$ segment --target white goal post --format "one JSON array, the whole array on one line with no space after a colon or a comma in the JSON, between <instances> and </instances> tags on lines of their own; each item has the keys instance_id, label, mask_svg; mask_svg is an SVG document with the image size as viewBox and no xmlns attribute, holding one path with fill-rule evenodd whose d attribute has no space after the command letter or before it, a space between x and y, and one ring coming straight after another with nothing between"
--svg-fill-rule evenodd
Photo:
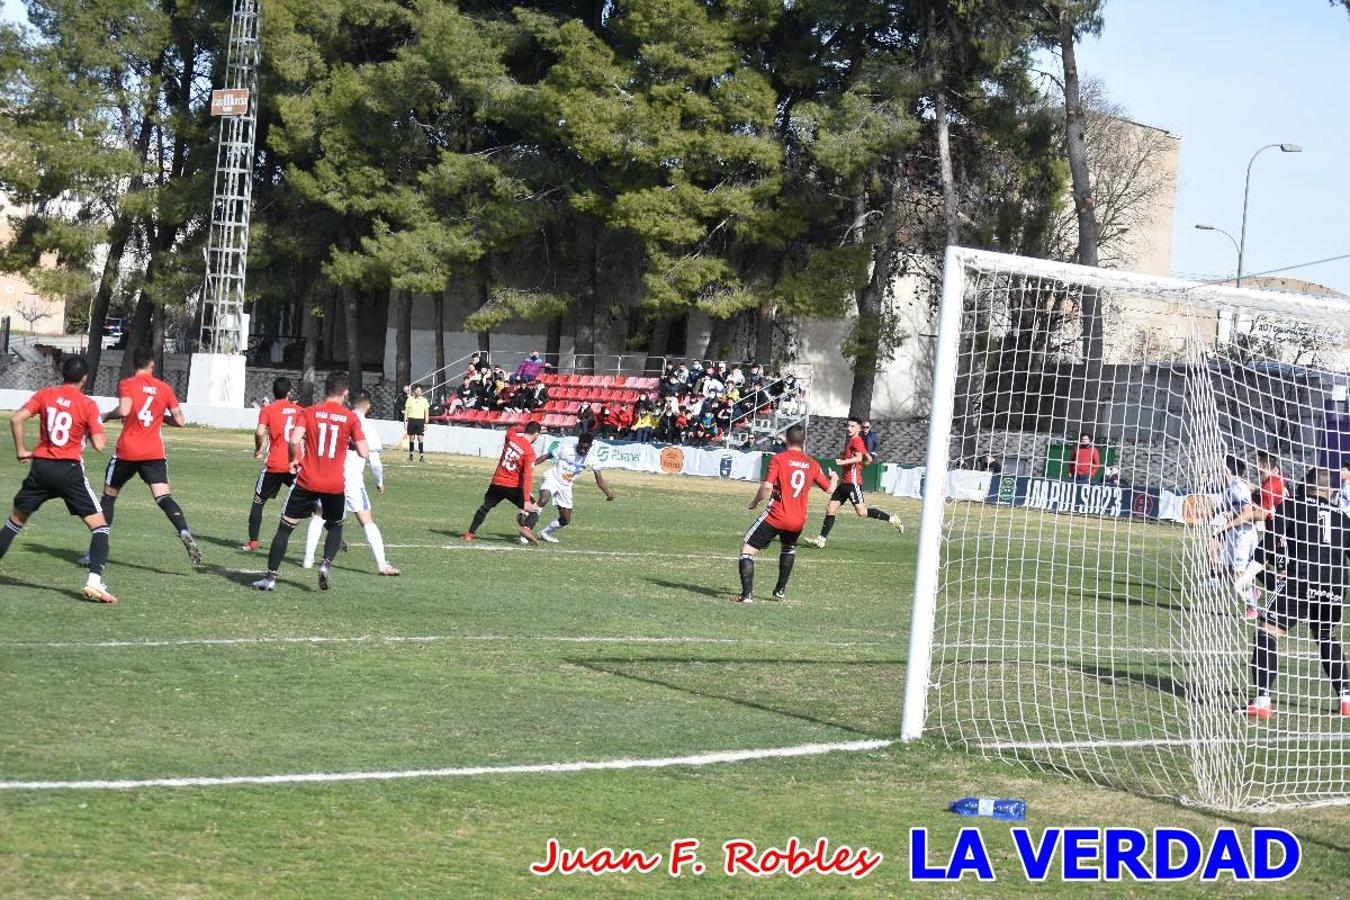
<instances>
[{"instance_id":1,"label":"white goal post","mask_svg":"<svg viewBox=\"0 0 1350 900\"><path fill-rule=\"evenodd\" d=\"M1350 509L1340 509L1340 465L1350 463L1350 411L1347 407L1350 299L1190 282L949 247L938 309L931 408L902 727L903 740L930 736L1033 769L1069 774L1101 784L1232 810L1350 802L1350 705L1350 677L1339 630L1345 556L1328 548L1350 538Z\"/></svg>"}]
</instances>

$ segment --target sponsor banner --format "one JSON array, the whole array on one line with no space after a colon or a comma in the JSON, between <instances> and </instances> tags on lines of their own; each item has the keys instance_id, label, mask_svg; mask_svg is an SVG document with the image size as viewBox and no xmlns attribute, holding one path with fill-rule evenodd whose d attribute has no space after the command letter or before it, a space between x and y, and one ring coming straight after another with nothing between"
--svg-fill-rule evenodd
<instances>
[{"instance_id":1,"label":"sponsor banner","mask_svg":"<svg viewBox=\"0 0 1350 900\"><path fill-rule=\"evenodd\" d=\"M1159 512L1159 494L1155 491L1141 490L1128 485L1080 484L1072 481L1034 477L1006 475L992 479L986 501L998 505L1021 507L1057 513L1111 517L1134 517L1157 519Z\"/></svg>"},{"instance_id":2,"label":"sponsor banner","mask_svg":"<svg viewBox=\"0 0 1350 900\"><path fill-rule=\"evenodd\" d=\"M603 469L618 469L659 474L678 474L757 482L760 478L762 453L715 449L668 446L659 448L651 445L624 443L612 443L596 440L592 452L596 467ZM536 451L541 454L563 443L574 445L577 438L544 436L536 444Z\"/></svg>"}]
</instances>

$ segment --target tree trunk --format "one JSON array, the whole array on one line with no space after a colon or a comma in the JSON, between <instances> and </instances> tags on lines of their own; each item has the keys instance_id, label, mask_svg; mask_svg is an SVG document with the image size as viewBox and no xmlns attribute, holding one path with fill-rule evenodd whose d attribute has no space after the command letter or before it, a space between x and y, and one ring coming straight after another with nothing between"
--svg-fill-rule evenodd
<instances>
[{"instance_id":1,"label":"tree trunk","mask_svg":"<svg viewBox=\"0 0 1350 900\"><path fill-rule=\"evenodd\" d=\"M545 350L545 361L556 370L560 367L561 346L564 317L560 315L548 321Z\"/></svg>"},{"instance_id":2,"label":"tree trunk","mask_svg":"<svg viewBox=\"0 0 1350 900\"><path fill-rule=\"evenodd\" d=\"M121 263L130 234L130 223L124 216L118 215L113 222L108 250L99 284L91 306L86 357L90 371L85 388L86 393L93 394L96 389L103 342L103 332L114 286L118 278Z\"/></svg>"},{"instance_id":3,"label":"tree trunk","mask_svg":"<svg viewBox=\"0 0 1350 900\"><path fill-rule=\"evenodd\" d=\"M936 6L929 8L928 46L932 67L934 112L939 163L939 172L942 191L947 245L960 245L960 225L950 141L950 128L945 79L936 16Z\"/></svg>"},{"instance_id":4,"label":"tree trunk","mask_svg":"<svg viewBox=\"0 0 1350 900\"><path fill-rule=\"evenodd\" d=\"M600 238L600 229L597 223L593 232L585 277L579 288L577 297L574 347L575 371L580 374L595 374L596 333L595 323L598 289L598 245Z\"/></svg>"},{"instance_id":5,"label":"tree trunk","mask_svg":"<svg viewBox=\"0 0 1350 900\"><path fill-rule=\"evenodd\" d=\"M713 317L711 321L710 333L702 358L714 362L721 360L725 360L727 355L724 349L728 344L735 318L719 318Z\"/></svg>"},{"instance_id":6,"label":"tree trunk","mask_svg":"<svg viewBox=\"0 0 1350 900\"><path fill-rule=\"evenodd\" d=\"M131 320L127 332L127 339L120 367L120 378L125 379L133 373L133 356L137 349L149 346L151 325L151 320L155 305L150 295L149 284L140 289Z\"/></svg>"},{"instance_id":7,"label":"tree trunk","mask_svg":"<svg viewBox=\"0 0 1350 900\"><path fill-rule=\"evenodd\" d=\"M363 381L363 369L359 318L360 300L360 292L352 285L342 285L341 290L343 310L347 365L352 393L362 388Z\"/></svg>"},{"instance_id":8,"label":"tree trunk","mask_svg":"<svg viewBox=\"0 0 1350 900\"><path fill-rule=\"evenodd\" d=\"M436 293L433 297L434 327L435 365L437 372L436 380L443 382L449 382L452 374L445 371L447 364L446 357L444 316L445 312L445 289Z\"/></svg>"},{"instance_id":9,"label":"tree trunk","mask_svg":"<svg viewBox=\"0 0 1350 900\"><path fill-rule=\"evenodd\" d=\"M486 254L479 260L479 278L480 300L479 310L485 307L491 302L492 270L490 258ZM483 352L489 352L491 343L490 339L491 333L487 331L481 331L477 333L478 343L478 351Z\"/></svg>"},{"instance_id":10,"label":"tree trunk","mask_svg":"<svg viewBox=\"0 0 1350 900\"><path fill-rule=\"evenodd\" d=\"M1083 265L1097 266L1099 232L1086 155L1083 112L1081 104L1079 75L1077 71L1073 17L1067 9L1060 8L1058 15L1060 46L1063 60L1067 151L1070 167L1073 197L1079 225L1078 262Z\"/></svg>"},{"instance_id":11,"label":"tree trunk","mask_svg":"<svg viewBox=\"0 0 1350 900\"><path fill-rule=\"evenodd\" d=\"M664 315L658 315L653 322L652 333L648 345L648 351L643 371L645 376L659 376L663 373L665 356L669 348L671 328L671 321L669 317Z\"/></svg>"},{"instance_id":12,"label":"tree trunk","mask_svg":"<svg viewBox=\"0 0 1350 900\"><path fill-rule=\"evenodd\" d=\"M305 406L314 404L316 389L316 364L320 334L321 318L316 312L313 298L306 296L302 303L302 322L301 327L304 344L301 377L298 393L298 402Z\"/></svg>"},{"instance_id":13,"label":"tree trunk","mask_svg":"<svg viewBox=\"0 0 1350 900\"><path fill-rule=\"evenodd\" d=\"M412 383L411 342L411 324L413 295L411 290L396 290L395 297L398 313L396 332L396 366L395 379L400 389ZM424 389L430 389L431 385L425 385Z\"/></svg>"},{"instance_id":14,"label":"tree trunk","mask_svg":"<svg viewBox=\"0 0 1350 900\"><path fill-rule=\"evenodd\" d=\"M167 312L165 306L158 306L153 310L149 345L153 354L157 372L164 373L165 367L165 320ZM159 376L163 378L163 373Z\"/></svg>"},{"instance_id":15,"label":"tree trunk","mask_svg":"<svg viewBox=\"0 0 1350 900\"><path fill-rule=\"evenodd\" d=\"M893 238L887 237L876 244L872 274L868 283L856 293L858 312L855 336L854 376L850 400L849 415L865 419L870 417L879 359L879 345L881 333L883 305L892 275L892 261L895 248Z\"/></svg>"},{"instance_id":16,"label":"tree trunk","mask_svg":"<svg viewBox=\"0 0 1350 900\"><path fill-rule=\"evenodd\" d=\"M756 325L755 356L752 362L763 366L767 374L773 363L772 357L774 330L774 309L772 303L767 299L762 299L757 310Z\"/></svg>"}]
</instances>

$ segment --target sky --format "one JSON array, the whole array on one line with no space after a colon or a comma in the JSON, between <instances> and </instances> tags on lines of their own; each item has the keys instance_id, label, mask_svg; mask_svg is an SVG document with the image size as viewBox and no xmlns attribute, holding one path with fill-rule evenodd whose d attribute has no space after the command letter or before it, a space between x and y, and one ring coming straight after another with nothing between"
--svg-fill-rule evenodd
<instances>
[{"instance_id":1,"label":"sky","mask_svg":"<svg viewBox=\"0 0 1350 900\"><path fill-rule=\"evenodd\" d=\"M1245 170L1253 151L1268 143L1295 143L1305 149L1296 155L1267 150L1253 165L1244 272L1251 274L1350 252L1350 104L1345 91L1350 53L1350 14L1321 0L1108 0L1104 9L1105 28L1099 38L1088 38L1078 50L1081 74L1103 81L1112 99L1135 120L1166 129L1182 138L1172 262L1174 275L1225 278L1237 269L1233 245L1219 233L1195 231L1195 224L1210 224L1240 237ZM1285 272L1350 294L1350 259ZM24 15L19 0L3 0L3 19L18 20Z\"/></svg>"}]
</instances>

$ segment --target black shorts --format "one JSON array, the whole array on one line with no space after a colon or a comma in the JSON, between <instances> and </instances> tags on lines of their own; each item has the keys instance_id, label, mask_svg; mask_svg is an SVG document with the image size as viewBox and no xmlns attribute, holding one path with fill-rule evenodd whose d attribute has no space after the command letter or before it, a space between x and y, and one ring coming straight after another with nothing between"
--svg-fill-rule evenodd
<instances>
[{"instance_id":1,"label":"black shorts","mask_svg":"<svg viewBox=\"0 0 1350 900\"><path fill-rule=\"evenodd\" d=\"M345 496L343 492L329 493L316 493L294 485L289 493L283 513L284 518L300 520L309 518L316 512L320 512L324 521L332 523L341 522L345 516Z\"/></svg>"},{"instance_id":2,"label":"black shorts","mask_svg":"<svg viewBox=\"0 0 1350 900\"><path fill-rule=\"evenodd\" d=\"M801 530L793 531L784 531L768 523L766 518L761 517L747 532L744 538L744 543L757 550L763 550L776 536L779 540L782 550L786 551L794 549L800 537Z\"/></svg>"},{"instance_id":3,"label":"black shorts","mask_svg":"<svg viewBox=\"0 0 1350 900\"><path fill-rule=\"evenodd\" d=\"M163 459L135 461L120 459L115 456L110 459L105 474L105 484L119 491L131 478L137 475L148 485L169 483L168 478L167 461Z\"/></svg>"},{"instance_id":4,"label":"black shorts","mask_svg":"<svg viewBox=\"0 0 1350 900\"><path fill-rule=\"evenodd\" d=\"M88 481L82 462L36 458L31 460L29 472L14 498L13 508L26 515L30 515L38 510L47 500L58 499L63 500L69 513L83 519L101 513L100 503Z\"/></svg>"},{"instance_id":5,"label":"black shorts","mask_svg":"<svg viewBox=\"0 0 1350 900\"><path fill-rule=\"evenodd\" d=\"M296 475L290 472L275 472L264 470L259 476L255 485L255 496L265 502L276 497L283 486L293 486Z\"/></svg>"},{"instance_id":6,"label":"black shorts","mask_svg":"<svg viewBox=\"0 0 1350 900\"><path fill-rule=\"evenodd\" d=\"M492 509L502 501L507 501L523 510L526 498L522 487L508 488L491 483L483 498L483 506L488 509Z\"/></svg>"},{"instance_id":7,"label":"black shorts","mask_svg":"<svg viewBox=\"0 0 1350 900\"><path fill-rule=\"evenodd\" d=\"M425 432L425 419L406 419L406 433L410 436L423 436Z\"/></svg>"},{"instance_id":8,"label":"black shorts","mask_svg":"<svg viewBox=\"0 0 1350 900\"><path fill-rule=\"evenodd\" d=\"M1261 619L1287 632L1298 622L1304 622L1312 626L1337 626L1341 623L1344 589L1333 585L1315 584L1290 578L1285 580L1281 587L1272 597L1267 607L1261 614Z\"/></svg>"},{"instance_id":9,"label":"black shorts","mask_svg":"<svg viewBox=\"0 0 1350 900\"><path fill-rule=\"evenodd\" d=\"M849 503L855 506L862 505L864 501L862 489L860 485L849 484L841 482L836 488L831 497L831 501L836 501L842 503Z\"/></svg>"}]
</instances>

